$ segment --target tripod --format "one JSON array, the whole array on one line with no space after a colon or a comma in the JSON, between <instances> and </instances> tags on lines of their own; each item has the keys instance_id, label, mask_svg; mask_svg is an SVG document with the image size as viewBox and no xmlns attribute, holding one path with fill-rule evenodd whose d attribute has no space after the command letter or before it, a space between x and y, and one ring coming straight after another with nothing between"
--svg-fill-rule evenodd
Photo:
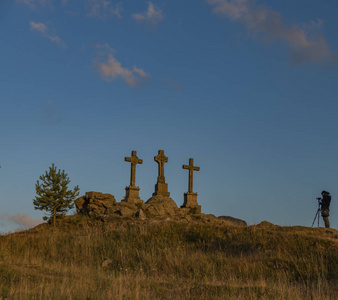
<instances>
[{"instance_id":1,"label":"tripod","mask_svg":"<svg viewBox=\"0 0 338 300\"><path fill-rule=\"evenodd\" d=\"M315 215L315 218L314 219L311 227L313 227L314 224L316 220L317 217L318 219L318 228L319 226L319 221L321 209L321 204L319 200L318 201L318 207L317 211Z\"/></svg>"}]
</instances>

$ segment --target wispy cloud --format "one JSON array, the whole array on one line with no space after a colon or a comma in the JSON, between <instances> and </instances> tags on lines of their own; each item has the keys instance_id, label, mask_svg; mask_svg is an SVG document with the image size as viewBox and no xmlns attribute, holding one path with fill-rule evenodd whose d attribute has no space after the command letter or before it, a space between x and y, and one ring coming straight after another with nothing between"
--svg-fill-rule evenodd
<instances>
[{"instance_id":1,"label":"wispy cloud","mask_svg":"<svg viewBox=\"0 0 338 300\"><path fill-rule=\"evenodd\" d=\"M321 21L312 22L307 26L287 25L282 19L282 15L278 12L267 8L261 5L258 6L253 0L206 0L213 8L213 13L222 15L233 21L243 23L255 37L265 40L277 40L284 41L287 45L292 64L297 65L305 62L324 63L337 62L337 56L332 53L325 38L319 34L311 35L309 31L312 33L321 26Z\"/></svg>"},{"instance_id":2,"label":"wispy cloud","mask_svg":"<svg viewBox=\"0 0 338 300\"><path fill-rule=\"evenodd\" d=\"M132 17L138 21L142 22L146 22L151 24L155 26L164 18L161 10L156 8L153 3L149 1L148 4L148 8L146 12L144 13L133 14Z\"/></svg>"},{"instance_id":3,"label":"wispy cloud","mask_svg":"<svg viewBox=\"0 0 338 300\"><path fill-rule=\"evenodd\" d=\"M30 9L36 9L40 6L50 6L51 4L51 0L15 0L18 2L26 4Z\"/></svg>"},{"instance_id":4,"label":"wispy cloud","mask_svg":"<svg viewBox=\"0 0 338 300\"><path fill-rule=\"evenodd\" d=\"M26 214L23 214L19 213L15 215L4 214L0 215L0 219L5 221L9 221L16 224L24 227L25 228L30 228L38 225L44 222L41 218L41 220L37 220L32 218Z\"/></svg>"},{"instance_id":5,"label":"wispy cloud","mask_svg":"<svg viewBox=\"0 0 338 300\"><path fill-rule=\"evenodd\" d=\"M30 24L30 27L31 31L35 31L39 32L43 36L59 46L63 48L66 48L67 46L66 44L61 38L54 34L50 32L49 28L43 23L41 23L32 21L28 24Z\"/></svg>"},{"instance_id":6,"label":"wispy cloud","mask_svg":"<svg viewBox=\"0 0 338 300\"><path fill-rule=\"evenodd\" d=\"M122 12L122 8L120 3L113 4L112 1L104 0L86 0L87 17L88 16L93 17L97 17L101 19L105 19L111 16L114 16L120 18Z\"/></svg>"},{"instance_id":7,"label":"wispy cloud","mask_svg":"<svg viewBox=\"0 0 338 300\"><path fill-rule=\"evenodd\" d=\"M50 100L48 100L46 105L45 106L42 111L43 117L43 124L46 125L46 124L51 125L55 125L60 123L66 119L64 112L64 110L57 106L57 105L54 101Z\"/></svg>"},{"instance_id":8,"label":"wispy cloud","mask_svg":"<svg viewBox=\"0 0 338 300\"><path fill-rule=\"evenodd\" d=\"M126 68L122 67L121 63L115 58L113 51L108 44L103 45L97 45L96 47L97 53L97 57L94 62L95 68L105 80L110 81L115 80L121 78L130 86L135 86L141 83L146 79L150 77L144 70L139 68L135 66L131 69Z\"/></svg>"},{"instance_id":9,"label":"wispy cloud","mask_svg":"<svg viewBox=\"0 0 338 300\"><path fill-rule=\"evenodd\" d=\"M183 90L184 88L183 84L179 82L178 82L166 77L167 78L161 78L159 79L160 81L165 83L169 85L172 89L177 90Z\"/></svg>"}]
</instances>

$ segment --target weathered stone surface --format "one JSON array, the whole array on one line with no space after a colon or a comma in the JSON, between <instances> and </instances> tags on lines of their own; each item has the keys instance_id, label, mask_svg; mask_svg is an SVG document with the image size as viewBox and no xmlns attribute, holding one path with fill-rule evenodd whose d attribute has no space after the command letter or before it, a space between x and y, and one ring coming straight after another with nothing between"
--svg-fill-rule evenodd
<instances>
[{"instance_id":1,"label":"weathered stone surface","mask_svg":"<svg viewBox=\"0 0 338 300\"><path fill-rule=\"evenodd\" d=\"M135 217L136 217L140 219L140 220L144 220L147 219L147 218L143 210L141 209L140 209L136 212Z\"/></svg>"},{"instance_id":2,"label":"weathered stone surface","mask_svg":"<svg viewBox=\"0 0 338 300\"><path fill-rule=\"evenodd\" d=\"M181 208L191 208L193 212L197 213L201 213L201 207L197 202L197 193L193 193L193 171L199 171L200 169L199 167L195 166L194 167L194 163L193 158L189 158L189 165L183 165L182 168L185 169L189 170L188 191L188 192L184 194L184 202Z\"/></svg>"},{"instance_id":3,"label":"weathered stone surface","mask_svg":"<svg viewBox=\"0 0 338 300\"><path fill-rule=\"evenodd\" d=\"M75 201L77 212L83 214L88 215L91 217L99 217L108 213L113 210L113 208L116 203L115 197L113 195L100 193L101 192L87 192L85 196L80 197L77 199Z\"/></svg>"},{"instance_id":4,"label":"weathered stone surface","mask_svg":"<svg viewBox=\"0 0 338 300\"><path fill-rule=\"evenodd\" d=\"M135 183L136 165L138 164L142 164L143 162L143 160L138 158L136 154L138 152L132 150L131 157L125 157L125 161L130 162L131 164L131 168L130 185L131 187L135 187Z\"/></svg>"},{"instance_id":5,"label":"weathered stone surface","mask_svg":"<svg viewBox=\"0 0 338 300\"><path fill-rule=\"evenodd\" d=\"M80 197L75 200L76 208L78 213L90 216L90 217L104 219L115 217L135 217L138 210L139 210L139 206L134 203L123 202L117 203L114 196L108 194L104 194L97 192L87 192L85 196Z\"/></svg>"},{"instance_id":6,"label":"weathered stone surface","mask_svg":"<svg viewBox=\"0 0 338 300\"><path fill-rule=\"evenodd\" d=\"M230 221L232 224L242 226L247 226L247 223L243 220L229 216L219 216L218 218L223 220Z\"/></svg>"},{"instance_id":7,"label":"weathered stone surface","mask_svg":"<svg viewBox=\"0 0 338 300\"><path fill-rule=\"evenodd\" d=\"M135 183L136 165L138 164L142 164L143 160L138 158L136 154L137 152L132 150L131 157L125 157L125 161L130 162L131 164L131 168L130 183L129 187L126 187L126 195L122 202L135 203L143 203L143 199L142 201L139 196L139 192L140 188L136 187Z\"/></svg>"},{"instance_id":8,"label":"weathered stone surface","mask_svg":"<svg viewBox=\"0 0 338 300\"><path fill-rule=\"evenodd\" d=\"M111 209L108 213L109 214L113 214L118 215L124 217L134 217L139 209L134 203L122 202L120 203L118 203L114 206Z\"/></svg>"},{"instance_id":9,"label":"weathered stone surface","mask_svg":"<svg viewBox=\"0 0 338 300\"><path fill-rule=\"evenodd\" d=\"M179 216L179 209L176 204L174 200L172 198L165 196L158 195L151 197L142 207L142 208L147 216L151 216L157 218L162 218Z\"/></svg>"},{"instance_id":10,"label":"weathered stone surface","mask_svg":"<svg viewBox=\"0 0 338 300\"><path fill-rule=\"evenodd\" d=\"M179 214L182 218L183 217L187 216L190 212L190 208L182 208L182 206L179 210Z\"/></svg>"},{"instance_id":11,"label":"weathered stone surface","mask_svg":"<svg viewBox=\"0 0 338 300\"><path fill-rule=\"evenodd\" d=\"M152 196L164 196L168 197L171 195L168 191L168 185L165 181L164 170L164 164L168 162L168 158L164 154L164 150L158 150L158 155L154 157L154 161L158 163L158 173L157 182L155 186L155 191Z\"/></svg>"},{"instance_id":12,"label":"weathered stone surface","mask_svg":"<svg viewBox=\"0 0 338 300\"><path fill-rule=\"evenodd\" d=\"M84 196L82 196L78 198L74 201L76 207L77 213L86 214L87 210L87 204L89 203L86 203L86 197Z\"/></svg>"},{"instance_id":13,"label":"weathered stone surface","mask_svg":"<svg viewBox=\"0 0 338 300\"><path fill-rule=\"evenodd\" d=\"M78 213L86 215L92 218L107 221L111 219L122 218L133 219L137 222L156 222L173 221L182 222L188 224L201 223L208 224L212 224L216 226L245 226L247 225L245 221L231 217L223 216L219 217L209 214L198 213L193 207L178 208L174 200L168 196L158 195L152 197L144 204L140 203L116 202L114 196L97 192L87 192L85 195L75 200L76 208Z\"/></svg>"},{"instance_id":14,"label":"weathered stone surface","mask_svg":"<svg viewBox=\"0 0 338 300\"><path fill-rule=\"evenodd\" d=\"M201 168L193 165L194 163L193 158L189 158L189 165L183 165L182 168L185 169L189 170L189 178L188 189L188 193L193 193L193 171L199 171L200 169Z\"/></svg>"},{"instance_id":15,"label":"weathered stone surface","mask_svg":"<svg viewBox=\"0 0 338 300\"><path fill-rule=\"evenodd\" d=\"M142 201L139 196L139 192L140 188L138 187L134 187L130 186L125 188L126 192L126 196L125 197L121 202L136 203L143 203L143 199Z\"/></svg>"},{"instance_id":16,"label":"weathered stone surface","mask_svg":"<svg viewBox=\"0 0 338 300\"><path fill-rule=\"evenodd\" d=\"M201 212L201 207L197 202L197 193L188 192L184 194L184 204L180 207L183 208L190 208L192 212L200 214Z\"/></svg>"}]
</instances>

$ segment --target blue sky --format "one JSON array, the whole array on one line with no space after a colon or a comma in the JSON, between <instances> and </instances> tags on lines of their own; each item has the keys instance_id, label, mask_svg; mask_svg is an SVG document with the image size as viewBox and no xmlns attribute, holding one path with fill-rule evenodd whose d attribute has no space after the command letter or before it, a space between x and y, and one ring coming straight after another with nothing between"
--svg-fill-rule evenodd
<instances>
[{"instance_id":1,"label":"blue sky","mask_svg":"<svg viewBox=\"0 0 338 300\"><path fill-rule=\"evenodd\" d=\"M52 163L67 172L71 180L71 187L79 184L81 196L88 191L112 193L118 202L123 198L129 181L130 165L123 160L135 149L143 164L137 167L136 181L143 201L151 197L157 177L157 166L153 158L161 148L170 159L164 168L170 194L179 206L183 203L183 194L188 189L188 172L181 167L192 157L201 170L194 175L194 188L203 212L240 218L253 225L265 220L280 225L311 226L317 207L316 199L324 188L332 193L331 226L338 229L338 104L337 100L338 6L337 1L291 0L278 1L222 0L150 1L78 0L3 0L0 4L0 33L2 40L0 51L0 96L1 102L0 135L1 139L0 172L0 231L5 232L31 225L44 216L43 212L34 210L35 183Z\"/></svg>"}]
</instances>

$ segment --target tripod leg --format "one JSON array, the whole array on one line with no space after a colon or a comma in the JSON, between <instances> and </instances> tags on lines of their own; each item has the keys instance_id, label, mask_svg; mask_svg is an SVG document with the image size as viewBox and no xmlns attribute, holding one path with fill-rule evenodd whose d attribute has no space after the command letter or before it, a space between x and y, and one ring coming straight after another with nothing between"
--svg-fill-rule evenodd
<instances>
[{"instance_id":1,"label":"tripod leg","mask_svg":"<svg viewBox=\"0 0 338 300\"><path fill-rule=\"evenodd\" d=\"M318 226L317 226L319 229L319 221L320 217L319 210L318 211Z\"/></svg>"},{"instance_id":2,"label":"tripod leg","mask_svg":"<svg viewBox=\"0 0 338 300\"><path fill-rule=\"evenodd\" d=\"M311 227L313 227L314 224L316 220L318 214L318 223L319 221L319 211L318 209L315 215L315 218L314 219ZM318 226L319 228L319 225Z\"/></svg>"}]
</instances>

